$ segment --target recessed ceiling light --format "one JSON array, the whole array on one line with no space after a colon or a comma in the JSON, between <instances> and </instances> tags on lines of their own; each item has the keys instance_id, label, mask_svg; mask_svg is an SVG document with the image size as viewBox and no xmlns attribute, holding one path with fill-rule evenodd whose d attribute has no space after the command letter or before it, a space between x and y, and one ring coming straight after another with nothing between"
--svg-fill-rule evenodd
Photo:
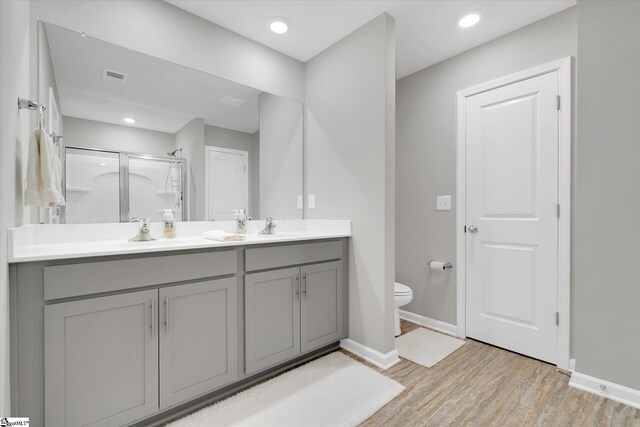
<instances>
[{"instance_id":1,"label":"recessed ceiling light","mask_svg":"<svg viewBox=\"0 0 640 427\"><path fill-rule=\"evenodd\" d=\"M471 27L475 25L479 22L480 18L480 15L475 13L471 13L464 16L459 20L458 25L461 27L466 28Z\"/></svg>"},{"instance_id":2,"label":"recessed ceiling light","mask_svg":"<svg viewBox=\"0 0 640 427\"><path fill-rule=\"evenodd\" d=\"M270 26L271 31L277 34L283 34L287 32L289 28L289 22L286 18L280 17L273 17Z\"/></svg>"},{"instance_id":3,"label":"recessed ceiling light","mask_svg":"<svg viewBox=\"0 0 640 427\"><path fill-rule=\"evenodd\" d=\"M108 165L105 163L99 163L99 167L100 166L104 167Z\"/></svg>"},{"instance_id":4,"label":"recessed ceiling light","mask_svg":"<svg viewBox=\"0 0 640 427\"><path fill-rule=\"evenodd\" d=\"M129 124L135 123L135 119L127 117L126 117L122 119L124 120L123 121L127 123L131 123Z\"/></svg>"}]
</instances>

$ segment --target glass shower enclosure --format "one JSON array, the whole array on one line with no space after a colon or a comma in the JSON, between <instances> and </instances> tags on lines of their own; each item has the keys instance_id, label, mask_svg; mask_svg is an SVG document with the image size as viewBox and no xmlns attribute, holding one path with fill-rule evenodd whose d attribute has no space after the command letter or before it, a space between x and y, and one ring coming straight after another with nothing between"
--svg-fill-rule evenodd
<instances>
[{"instance_id":1,"label":"glass shower enclosure","mask_svg":"<svg viewBox=\"0 0 640 427\"><path fill-rule=\"evenodd\" d=\"M183 221L186 217L186 199L185 194L186 172L186 160L181 158L76 147L65 147L63 185L66 201L66 205L61 214L61 223L84 223L129 222L134 217L149 218L153 221L161 221L165 209L172 209L176 221Z\"/></svg>"}]
</instances>

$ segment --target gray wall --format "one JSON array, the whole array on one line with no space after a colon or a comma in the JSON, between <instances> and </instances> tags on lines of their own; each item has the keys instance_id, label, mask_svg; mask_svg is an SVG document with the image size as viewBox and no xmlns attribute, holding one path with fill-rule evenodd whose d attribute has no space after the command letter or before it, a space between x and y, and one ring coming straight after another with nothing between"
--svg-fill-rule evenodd
<instances>
[{"instance_id":1,"label":"gray wall","mask_svg":"<svg viewBox=\"0 0 640 427\"><path fill-rule=\"evenodd\" d=\"M67 116L63 116L64 136L64 142L66 146L74 146L92 148L109 149L113 150L147 154L164 155L175 149L174 134L138 128L130 126L119 125Z\"/></svg>"},{"instance_id":2,"label":"gray wall","mask_svg":"<svg viewBox=\"0 0 640 427\"><path fill-rule=\"evenodd\" d=\"M306 63L306 132L307 137L306 176L308 192L316 195L316 208L307 210L308 219L351 219L353 236L350 240L349 257L349 338L383 353L387 353L395 348L393 327L394 233L394 208L395 92L395 20L384 13Z\"/></svg>"},{"instance_id":3,"label":"gray wall","mask_svg":"<svg viewBox=\"0 0 640 427\"><path fill-rule=\"evenodd\" d=\"M26 111L18 112L16 106L17 97L30 97L30 70L34 69L30 64L30 59L27 53L30 45L30 39L28 27L29 19L29 3L18 1L0 1L0 164L0 412L1 416L18 415L10 411L9 322L9 277L7 261L7 228L28 222L28 218L21 202L23 190L22 181L24 162L29 135L31 113Z\"/></svg>"},{"instance_id":4,"label":"gray wall","mask_svg":"<svg viewBox=\"0 0 640 427\"><path fill-rule=\"evenodd\" d=\"M205 212L204 205L204 145L205 137L204 120L200 118L195 118L175 134L175 148L182 148L182 157L187 159L187 217L189 221L203 221Z\"/></svg>"},{"instance_id":5,"label":"gray wall","mask_svg":"<svg viewBox=\"0 0 640 427\"><path fill-rule=\"evenodd\" d=\"M456 186L455 109L456 91L563 57L576 55L576 8L573 7L399 80L397 88L396 215L396 279L412 288L415 294L412 303L404 307L408 311L451 324L456 324L456 268L443 273L431 272L427 267L428 259L456 262L456 225L455 190ZM436 195L453 195L452 211L436 212Z\"/></svg>"},{"instance_id":6,"label":"gray wall","mask_svg":"<svg viewBox=\"0 0 640 427\"><path fill-rule=\"evenodd\" d=\"M260 211L265 217L270 216L276 219L288 219L302 218L302 210L297 209L297 196L303 194L303 108L302 104L272 94L262 93L260 97L260 146L261 150L260 161Z\"/></svg>"},{"instance_id":7,"label":"gray wall","mask_svg":"<svg viewBox=\"0 0 640 427\"><path fill-rule=\"evenodd\" d=\"M578 2L578 105L577 196L573 238L574 260L573 269L576 321L574 333L576 366L578 372L640 390L640 344L638 339L640 320L640 273L638 269L640 226L640 83L640 1L601 1Z\"/></svg>"},{"instance_id":8,"label":"gray wall","mask_svg":"<svg viewBox=\"0 0 640 427\"><path fill-rule=\"evenodd\" d=\"M162 1L131 0L114 2L107 0L31 0L31 25L34 32L38 20L46 22L89 35L117 45L183 65L265 91L303 101L304 97L304 64L292 58Z\"/></svg>"},{"instance_id":9,"label":"gray wall","mask_svg":"<svg viewBox=\"0 0 640 427\"><path fill-rule=\"evenodd\" d=\"M252 134L213 126L205 125L205 145L231 149L247 151L249 159L249 169L248 173L249 179L249 215L256 219L260 218L260 196L259 192L260 188L259 182L260 176L260 154L259 131Z\"/></svg>"}]
</instances>

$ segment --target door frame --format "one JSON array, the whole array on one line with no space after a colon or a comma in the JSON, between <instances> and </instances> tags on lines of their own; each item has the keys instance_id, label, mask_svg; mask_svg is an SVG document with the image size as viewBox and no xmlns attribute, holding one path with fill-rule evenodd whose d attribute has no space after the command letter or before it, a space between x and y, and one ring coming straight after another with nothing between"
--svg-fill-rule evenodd
<instances>
[{"instance_id":1,"label":"door frame","mask_svg":"<svg viewBox=\"0 0 640 427\"><path fill-rule=\"evenodd\" d=\"M559 81L560 106L559 111L558 193L560 208L560 214L558 224L558 292L557 299L559 318L557 341L557 367L568 370L570 366L571 302L570 270L571 250L571 167L572 121L572 57L569 56L477 85L457 92L456 115L457 119L456 136L456 177L457 181L456 204L456 263L458 268L456 288L457 292L457 334L462 338L466 337L466 242L464 228L466 224L466 137L465 129L466 123L466 98L487 91L553 72L558 71Z\"/></svg>"},{"instance_id":2,"label":"door frame","mask_svg":"<svg viewBox=\"0 0 640 427\"><path fill-rule=\"evenodd\" d=\"M181 190L182 204L181 221L187 221L188 208L187 183L187 159L168 156L121 151L116 151L120 156L120 208L121 222L131 222L130 195L130 159L160 161L169 163L170 167L174 164L180 164L181 178ZM104 151L108 152L111 150L92 150L95 151ZM79 147L74 147L78 149L86 149Z\"/></svg>"},{"instance_id":3,"label":"door frame","mask_svg":"<svg viewBox=\"0 0 640 427\"><path fill-rule=\"evenodd\" d=\"M246 210L249 211L249 203L251 199L250 191L251 189L249 171L250 167L249 162L249 152L244 150L231 149L215 146L208 146L208 145L204 147L205 149L205 178L204 198L205 206L205 221L209 221L209 167L208 156L210 151L214 151L229 154L242 155L245 159L247 171L246 179L247 181L246 204Z\"/></svg>"}]
</instances>

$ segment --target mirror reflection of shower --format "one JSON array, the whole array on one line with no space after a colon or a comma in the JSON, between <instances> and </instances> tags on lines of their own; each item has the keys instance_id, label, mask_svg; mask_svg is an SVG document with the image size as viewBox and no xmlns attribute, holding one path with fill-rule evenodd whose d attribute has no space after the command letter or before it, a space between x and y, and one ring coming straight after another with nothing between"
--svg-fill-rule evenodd
<instances>
[{"instance_id":1,"label":"mirror reflection of shower","mask_svg":"<svg viewBox=\"0 0 640 427\"><path fill-rule=\"evenodd\" d=\"M65 147L65 162L63 182L68 201L62 217L62 222L73 223L127 222L134 217L147 217L159 222L165 209L172 209L177 222L185 219L185 182L186 160L180 157L182 153L180 148L164 156L132 153L108 150L73 147Z\"/></svg>"}]
</instances>

